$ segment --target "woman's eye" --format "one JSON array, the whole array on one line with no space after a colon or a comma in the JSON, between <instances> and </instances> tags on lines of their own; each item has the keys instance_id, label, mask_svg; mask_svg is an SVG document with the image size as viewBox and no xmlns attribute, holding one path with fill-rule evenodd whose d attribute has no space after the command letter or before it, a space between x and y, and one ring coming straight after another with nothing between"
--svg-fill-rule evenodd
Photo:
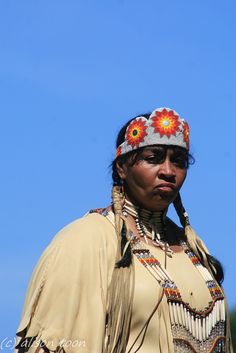
<instances>
[{"instance_id":1,"label":"woman's eye","mask_svg":"<svg viewBox=\"0 0 236 353\"><path fill-rule=\"evenodd\" d=\"M144 158L148 163L154 164L158 164L164 161L165 156L163 155L157 154L159 155L154 155L148 156Z\"/></svg>"},{"instance_id":2,"label":"woman's eye","mask_svg":"<svg viewBox=\"0 0 236 353\"><path fill-rule=\"evenodd\" d=\"M154 163L155 161L155 156L149 156L144 158L145 160L146 161L150 163Z\"/></svg>"},{"instance_id":3,"label":"woman's eye","mask_svg":"<svg viewBox=\"0 0 236 353\"><path fill-rule=\"evenodd\" d=\"M172 156L171 161L179 167L182 168L187 168L188 166L188 160L186 156Z\"/></svg>"}]
</instances>

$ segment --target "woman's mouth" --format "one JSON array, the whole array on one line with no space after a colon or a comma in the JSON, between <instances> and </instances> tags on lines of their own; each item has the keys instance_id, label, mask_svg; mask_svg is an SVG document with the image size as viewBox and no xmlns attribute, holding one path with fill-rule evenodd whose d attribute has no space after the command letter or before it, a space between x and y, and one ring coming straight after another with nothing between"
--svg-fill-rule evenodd
<instances>
[{"instance_id":1,"label":"woman's mouth","mask_svg":"<svg viewBox=\"0 0 236 353\"><path fill-rule=\"evenodd\" d=\"M175 189L175 185L171 183L162 183L158 185L157 185L155 189L160 190L164 192L173 192Z\"/></svg>"}]
</instances>

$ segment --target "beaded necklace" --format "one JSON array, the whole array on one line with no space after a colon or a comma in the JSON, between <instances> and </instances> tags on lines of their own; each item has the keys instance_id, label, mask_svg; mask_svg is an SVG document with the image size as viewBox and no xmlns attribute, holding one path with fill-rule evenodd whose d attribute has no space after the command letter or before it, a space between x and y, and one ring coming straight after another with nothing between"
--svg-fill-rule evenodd
<instances>
[{"instance_id":1,"label":"beaded necklace","mask_svg":"<svg viewBox=\"0 0 236 353\"><path fill-rule=\"evenodd\" d=\"M165 240L165 211L157 211L153 212L148 210L143 209L137 206L135 206L129 201L125 198L123 208L123 214L126 218L128 214L134 217L137 229L141 237L143 237L146 243L148 243L147 238L152 239L152 244L157 247L159 247L166 252L166 253L170 258L173 253L169 245Z\"/></svg>"},{"instance_id":2,"label":"beaded necklace","mask_svg":"<svg viewBox=\"0 0 236 353\"><path fill-rule=\"evenodd\" d=\"M177 286L167 271L145 246L146 245L131 232L129 235L133 253L139 261L157 281L163 287L168 303L175 353L190 353L194 352L205 353L225 352L225 306L224 297L219 287L208 271L200 262L193 252L189 249L186 243L182 242L181 244L189 258L199 271L203 277L210 292L212 300L205 309L199 311L194 308L191 308L189 304L184 302Z\"/></svg>"},{"instance_id":3,"label":"beaded necklace","mask_svg":"<svg viewBox=\"0 0 236 353\"><path fill-rule=\"evenodd\" d=\"M131 245L132 253L162 287L167 300L175 353L226 353L226 339L225 334L226 322L225 301L224 296L219 286L206 268L201 263L185 242L181 240L180 244L193 265L196 267L203 278L210 293L212 299L204 310L197 310L184 301L178 288L174 281L166 269L154 255L150 251L142 240L142 236L145 241L144 233L148 237L153 239L153 235L149 230L151 226L146 225L147 219L152 213L148 211L144 212L136 209L138 213L139 219L138 223L143 222L143 214L146 214L145 227L137 228L141 237L139 239L131 230L127 235ZM111 208L90 211L99 213L104 216L114 225L114 215ZM133 211L134 206L126 200L123 209L124 216L131 215L137 218L137 213ZM157 223L163 226L158 228L161 240L164 242L165 230L163 221ZM155 213L155 217L164 217L164 213L158 215ZM153 244L162 248L159 244Z\"/></svg>"},{"instance_id":4,"label":"beaded necklace","mask_svg":"<svg viewBox=\"0 0 236 353\"><path fill-rule=\"evenodd\" d=\"M180 291L168 272L149 250L141 239L151 238L149 229L152 229L151 237L155 246L159 246L161 249L166 250L164 238L165 237L164 216L163 212L158 212L152 213L149 211L139 209L126 200L123 207L123 213L126 217L128 213L134 217L141 238L138 238L133 232L129 232L129 239L133 253L138 260L163 288L168 303L175 353L208 353L225 352L225 303L223 294L220 288L207 269L201 263L195 254L189 248L185 241L180 241L180 244L186 254L197 269L205 281L210 293L212 300L204 310L197 310L183 301ZM151 222L150 226L147 221L154 218L157 222Z\"/></svg>"}]
</instances>

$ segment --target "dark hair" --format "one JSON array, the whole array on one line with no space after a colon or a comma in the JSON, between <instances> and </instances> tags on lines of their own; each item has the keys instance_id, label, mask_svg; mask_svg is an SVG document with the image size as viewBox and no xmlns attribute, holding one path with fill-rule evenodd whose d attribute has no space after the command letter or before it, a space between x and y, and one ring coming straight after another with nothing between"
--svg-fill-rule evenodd
<instances>
[{"instance_id":1,"label":"dark hair","mask_svg":"<svg viewBox=\"0 0 236 353\"><path fill-rule=\"evenodd\" d=\"M135 163L142 152L146 147L143 147L120 156L111 162L112 172L113 186L121 186L121 180L117 171L116 162L118 161L122 164L126 163L129 159L131 164L135 164ZM207 259L210 267L218 283L221 284L224 279L224 272L221 263L214 257L212 255L206 254ZM125 136L126 130L129 124L135 119L140 116L142 116L149 120L150 113L144 113L146 114L141 114L129 120L120 130L117 137L116 142L116 149L125 141ZM179 195L178 201L174 203L175 208L180 220L181 225L184 227L188 224L188 218L184 217L185 211L180 197ZM120 261L116 263L116 267L127 267L131 265L132 259L132 253L130 245L129 245L125 253ZM188 168L190 164L194 164L195 160L192 154L187 151L187 150L177 146L173 146L173 149L179 149L184 150L187 154L187 161L186 168ZM121 233L121 255L122 253L127 241L126 227L124 223Z\"/></svg>"},{"instance_id":2,"label":"dark hair","mask_svg":"<svg viewBox=\"0 0 236 353\"><path fill-rule=\"evenodd\" d=\"M219 285L221 285L223 283L224 279L224 272L223 267L219 260L213 256L209 254L206 254L208 262L212 270L213 274ZM214 270L215 268L215 272Z\"/></svg>"}]
</instances>

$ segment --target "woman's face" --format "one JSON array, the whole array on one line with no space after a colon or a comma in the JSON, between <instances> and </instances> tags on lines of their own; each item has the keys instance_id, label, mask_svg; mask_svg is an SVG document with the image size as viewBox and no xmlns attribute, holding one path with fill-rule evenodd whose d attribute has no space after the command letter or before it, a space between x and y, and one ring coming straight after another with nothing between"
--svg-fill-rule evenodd
<instances>
[{"instance_id":1,"label":"woman's face","mask_svg":"<svg viewBox=\"0 0 236 353\"><path fill-rule=\"evenodd\" d=\"M141 207L152 211L165 210L177 195L185 179L187 171L188 153L182 149L173 147L159 146L152 146L144 149L138 157L134 164L129 159L125 164L121 165L117 162L117 169L120 176L124 183L124 185L126 196L132 203Z\"/></svg>"}]
</instances>

